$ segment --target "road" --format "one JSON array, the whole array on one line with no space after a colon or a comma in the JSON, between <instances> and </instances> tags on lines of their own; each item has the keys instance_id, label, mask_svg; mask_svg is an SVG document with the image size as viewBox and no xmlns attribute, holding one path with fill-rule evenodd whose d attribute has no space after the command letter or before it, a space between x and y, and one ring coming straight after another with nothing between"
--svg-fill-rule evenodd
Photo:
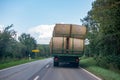
<instances>
[{"instance_id":1,"label":"road","mask_svg":"<svg viewBox=\"0 0 120 80\"><path fill-rule=\"evenodd\" d=\"M24 64L9 68L1 70L0 71L0 80L100 80L100 79L93 75L85 71L84 69L80 68L68 67L67 65L63 64L60 65L60 67L53 67L52 58L47 59L41 60L40 60Z\"/></svg>"}]
</instances>

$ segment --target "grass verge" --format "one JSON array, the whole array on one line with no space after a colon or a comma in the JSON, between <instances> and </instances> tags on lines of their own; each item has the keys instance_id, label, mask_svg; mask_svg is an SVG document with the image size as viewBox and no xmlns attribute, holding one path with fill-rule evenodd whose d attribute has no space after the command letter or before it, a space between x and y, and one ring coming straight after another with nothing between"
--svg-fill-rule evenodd
<instances>
[{"instance_id":1,"label":"grass verge","mask_svg":"<svg viewBox=\"0 0 120 80\"><path fill-rule=\"evenodd\" d=\"M36 58L38 59L34 59L28 60L29 59L16 60L11 60L7 61L9 60L1 62L0 63L0 70L6 68L14 66L25 63L30 62L37 60L44 59L42 58Z\"/></svg>"},{"instance_id":2,"label":"grass verge","mask_svg":"<svg viewBox=\"0 0 120 80\"><path fill-rule=\"evenodd\" d=\"M96 61L92 58L85 58L87 59L82 59L80 62L80 66L89 71L98 76L103 80L120 80L120 74L116 72L112 71L108 69L107 69L97 66Z\"/></svg>"}]
</instances>

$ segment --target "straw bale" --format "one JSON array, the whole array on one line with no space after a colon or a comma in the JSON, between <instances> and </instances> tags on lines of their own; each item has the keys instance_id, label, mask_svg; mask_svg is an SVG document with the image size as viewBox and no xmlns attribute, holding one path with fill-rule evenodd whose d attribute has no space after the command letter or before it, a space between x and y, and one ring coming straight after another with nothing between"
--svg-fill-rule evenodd
<instances>
[{"instance_id":1,"label":"straw bale","mask_svg":"<svg viewBox=\"0 0 120 80\"><path fill-rule=\"evenodd\" d=\"M70 24L56 24L54 28L53 35L53 37L64 37L62 36L67 37L68 37L70 33Z\"/></svg>"},{"instance_id":2,"label":"straw bale","mask_svg":"<svg viewBox=\"0 0 120 80\"><path fill-rule=\"evenodd\" d=\"M83 51L84 47L84 40L80 39L70 38L69 41L69 50L79 51Z\"/></svg>"},{"instance_id":3,"label":"straw bale","mask_svg":"<svg viewBox=\"0 0 120 80\"><path fill-rule=\"evenodd\" d=\"M66 38L62 37L52 37L50 43L50 48L55 50L59 50L66 49ZM63 44L64 42L64 46Z\"/></svg>"},{"instance_id":4,"label":"straw bale","mask_svg":"<svg viewBox=\"0 0 120 80\"><path fill-rule=\"evenodd\" d=\"M84 39L86 34L86 27L84 26L76 25L72 25L71 37L80 39Z\"/></svg>"}]
</instances>

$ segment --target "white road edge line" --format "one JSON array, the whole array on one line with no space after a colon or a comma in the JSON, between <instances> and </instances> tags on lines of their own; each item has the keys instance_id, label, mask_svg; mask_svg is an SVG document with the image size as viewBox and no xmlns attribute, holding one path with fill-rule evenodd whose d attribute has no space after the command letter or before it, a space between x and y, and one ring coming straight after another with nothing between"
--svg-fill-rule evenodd
<instances>
[{"instance_id":1,"label":"white road edge line","mask_svg":"<svg viewBox=\"0 0 120 80\"><path fill-rule=\"evenodd\" d=\"M15 68L21 66L28 64L34 63L32 62L27 62L29 63L25 63L13 66L3 69L0 70L0 72L3 71ZM38 60L36 61L40 61L42 60ZM43 60L45 60L44 58Z\"/></svg>"},{"instance_id":2,"label":"white road edge line","mask_svg":"<svg viewBox=\"0 0 120 80\"><path fill-rule=\"evenodd\" d=\"M103 80L102 79L93 74L86 70L82 68L80 68L92 76L99 80Z\"/></svg>"},{"instance_id":3,"label":"white road edge line","mask_svg":"<svg viewBox=\"0 0 120 80\"><path fill-rule=\"evenodd\" d=\"M22 66L27 64L31 64L33 62L27 62L29 63L25 63L13 66L3 69L0 70L1 71L3 71L11 69Z\"/></svg>"},{"instance_id":4,"label":"white road edge line","mask_svg":"<svg viewBox=\"0 0 120 80\"><path fill-rule=\"evenodd\" d=\"M30 64L28 63L23 63L25 64L21 64L13 66L3 69L0 70L1 71L3 71L15 68L26 64Z\"/></svg>"},{"instance_id":5,"label":"white road edge line","mask_svg":"<svg viewBox=\"0 0 120 80\"><path fill-rule=\"evenodd\" d=\"M33 79L36 80L40 77L38 76L37 76Z\"/></svg>"}]
</instances>

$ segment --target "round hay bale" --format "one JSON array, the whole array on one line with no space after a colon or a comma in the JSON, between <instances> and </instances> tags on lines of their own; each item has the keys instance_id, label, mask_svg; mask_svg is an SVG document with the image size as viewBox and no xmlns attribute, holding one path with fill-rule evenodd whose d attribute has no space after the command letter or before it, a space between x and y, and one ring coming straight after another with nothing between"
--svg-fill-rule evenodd
<instances>
[{"instance_id":1,"label":"round hay bale","mask_svg":"<svg viewBox=\"0 0 120 80\"><path fill-rule=\"evenodd\" d=\"M84 39L86 34L86 27L84 26L76 25L72 25L71 37L80 39Z\"/></svg>"},{"instance_id":2,"label":"round hay bale","mask_svg":"<svg viewBox=\"0 0 120 80\"><path fill-rule=\"evenodd\" d=\"M50 43L50 49L57 53L61 53L62 51L62 50L66 49L66 38L62 37L52 37Z\"/></svg>"},{"instance_id":3,"label":"round hay bale","mask_svg":"<svg viewBox=\"0 0 120 80\"><path fill-rule=\"evenodd\" d=\"M70 24L56 24L54 28L53 35L53 37L64 37L62 36L67 37L68 37L70 33Z\"/></svg>"},{"instance_id":4,"label":"round hay bale","mask_svg":"<svg viewBox=\"0 0 120 80\"><path fill-rule=\"evenodd\" d=\"M73 53L77 52L75 53L79 52L78 53L81 51L83 51L84 47L84 40L80 39L70 38L69 41L69 50L75 52Z\"/></svg>"},{"instance_id":5,"label":"round hay bale","mask_svg":"<svg viewBox=\"0 0 120 80\"><path fill-rule=\"evenodd\" d=\"M52 53L52 37L49 43L50 53Z\"/></svg>"}]
</instances>

